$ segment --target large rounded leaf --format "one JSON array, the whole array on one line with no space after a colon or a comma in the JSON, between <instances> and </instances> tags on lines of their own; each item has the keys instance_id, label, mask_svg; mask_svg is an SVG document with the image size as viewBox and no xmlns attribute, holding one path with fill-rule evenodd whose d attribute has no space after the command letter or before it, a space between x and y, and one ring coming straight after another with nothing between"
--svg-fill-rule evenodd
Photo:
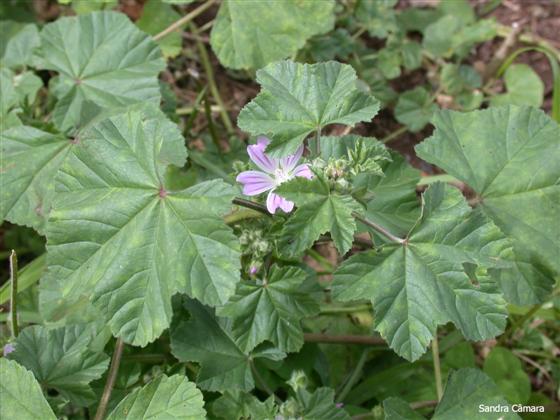
<instances>
[{"instance_id":1,"label":"large rounded leaf","mask_svg":"<svg viewBox=\"0 0 560 420\"><path fill-rule=\"evenodd\" d=\"M436 130L433 136L415 148L418 155L470 185L479 195L479 206L502 230L514 240L515 268L497 273L509 299L519 304L530 304L543 300L553 285L553 273L560 273L560 165L560 126L537 108L512 106L502 107L467 113L444 111L437 114L434 120Z\"/></svg>"},{"instance_id":2,"label":"large rounded leaf","mask_svg":"<svg viewBox=\"0 0 560 420\"><path fill-rule=\"evenodd\" d=\"M53 120L61 130L69 129L78 123L83 103L88 100L101 107L107 108L141 102L159 103L160 93L157 75L165 66L160 49L150 36L140 31L124 14L104 11L73 17L64 17L45 26L41 33L43 63L45 69L53 70L59 73L56 92L59 100L53 112Z\"/></svg>"},{"instance_id":3,"label":"large rounded leaf","mask_svg":"<svg viewBox=\"0 0 560 420\"><path fill-rule=\"evenodd\" d=\"M260 68L271 62L289 57L303 47L307 39L314 35L325 33L332 29L334 25L334 1L330 0L317 1L305 0L260 0L256 1L238 0L225 0L221 6L211 33L211 45L220 61L224 66L236 69Z\"/></svg>"},{"instance_id":4,"label":"large rounded leaf","mask_svg":"<svg viewBox=\"0 0 560 420\"><path fill-rule=\"evenodd\" d=\"M45 316L56 319L65 316L69 311L83 310L81 302L91 301L106 317L113 333L133 345L145 345L158 337L169 324L171 316L171 296L180 291L211 305L223 304L234 292L239 276L239 257L237 239L220 217L230 209L235 189L221 181L208 181L181 191L170 191L166 185L165 174L168 165L182 166L186 158L184 141L176 126L156 110L136 109L111 117L94 124L82 133L59 171L53 208L47 230L48 269L42 284L41 308Z\"/></svg>"}]
</instances>

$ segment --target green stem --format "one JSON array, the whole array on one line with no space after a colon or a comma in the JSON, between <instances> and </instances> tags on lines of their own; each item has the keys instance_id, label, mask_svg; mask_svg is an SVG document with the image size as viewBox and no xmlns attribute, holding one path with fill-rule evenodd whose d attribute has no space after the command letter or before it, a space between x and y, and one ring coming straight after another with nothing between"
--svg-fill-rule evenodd
<instances>
[{"instance_id":1,"label":"green stem","mask_svg":"<svg viewBox=\"0 0 560 420\"><path fill-rule=\"evenodd\" d=\"M439 346L437 334L437 329L432 342L432 353L433 357L434 375L436 384L436 388L437 398L440 402L443 395L443 389L442 382L440 361L439 350Z\"/></svg>"},{"instance_id":2,"label":"green stem","mask_svg":"<svg viewBox=\"0 0 560 420\"><path fill-rule=\"evenodd\" d=\"M531 318L542 306L542 304L535 305L516 321L512 318L510 318L511 322L507 328L498 340L498 344L502 344L506 342L513 334L517 330L521 328L525 322Z\"/></svg>"},{"instance_id":3,"label":"green stem","mask_svg":"<svg viewBox=\"0 0 560 420\"><path fill-rule=\"evenodd\" d=\"M426 400L428 401L423 401L413 402L409 404L412 409L415 410L428 407L434 407L438 405L439 401L437 400Z\"/></svg>"},{"instance_id":4,"label":"green stem","mask_svg":"<svg viewBox=\"0 0 560 420\"><path fill-rule=\"evenodd\" d=\"M10 256L10 281L11 285L10 302L10 317L12 338L14 339L18 336L19 332L17 310L18 270L18 265L17 256L15 250L12 250Z\"/></svg>"},{"instance_id":5,"label":"green stem","mask_svg":"<svg viewBox=\"0 0 560 420\"><path fill-rule=\"evenodd\" d=\"M204 106L205 114L208 124L208 128L213 142L216 149L219 153L223 152L221 144L215 129L210 108L210 104L207 95L204 101Z\"/></svg>"},{"instance_id":6,"label":"green stem","mask_svg":"<svg viewBox=\"0 0 560 420\"><path fill-rule=\"evenodd\" d=\"M393 242L400 244L405 244L406 240L398 237L394 235L390 232L381 226L365 218L356 212L352 212L352 215L354 218L367 226L372 228Z\"/></svg>"},{"instance_id":7,"label":"green stem","mask_svg":"<svg viewBox=\"0 0 560 420\"><path fill-rule=\"evenodd\" d=\"M235 131L228 113L220 94L215 81L213 70L205 45L199 40L195 41L197 46L202 64L207 77L211 93L220 109L220 114L223 122L229 135ZM193 28L193 32L197 33L198 30L194 22L189 25Z\"/></svg>"},{"instance_id":8,"label":"green stem","mask_svg":"<svg viewBox=\"0 0 560 420\"><path fill-rule=\"evenodd\" d=\"M264 215L260 212L255 210L249 209L239 209L225 216L224 217L224 222L229 225L231 225L240 221L243 220L262 217Z\"/></svg>"},{"instance_id":9,"label":"green stem","mask_svg":"<svg viewBox=\"0 0 560 420\"><path fill-rule=\"evenodd\" d=\"M371 305L355 305L357 306L336 307L322 306L320 309L320 315L339 314L348 314L352 313L359 312L371 311Z\"/></svg>"},{"instance_id":10,"label":"green stem","mask_svg":"<svg viewBox=\"0 0 560 420\"><path fill-rule=\"evenodd\" d=\"M252 201L240 198L234 198L232 201L233 204L248 208L259 212L266 215L270 216L270 212L269 214L267 207L263 205Z\"/></svg>"},{"instance_id":11,"label":"green stem","mask_svg":"<svg viewBox=\"0 0 560 420\"><path fill-rule=\"evenodd\" d=\"M96 412L94 420L103 420L104 418L111 395L117 376L122 356L124 345L124 341L119 337L116 342L115 349L113 353L111 364L107 379L99 405Z\"/></svg>"},{"instance_id":12,"label":"green stem","mask_svg":"<svg viewBox=\"0 0 560 420\"><path fill-rule=\"evenodd\" d=\"M379 337L368 336L362 335L331 335L320 333L304 333L304 341L309 342L329 344L341 344L345 345L352 344L366 345L377 346L382 346L386 345L386 341Z\"/></svg>"},{"instance_id":13,"label":"green stem","mask_svg":"<svg viewBox=\"0 0 560 420\"><path fill-rule=\"evenodd\" d=\"M315 140L315 153L317 157L320 156L320 151L321 149L320 144L321 130L322 130L320 126L319 126L316 131Z\"/></svg>"},{"instance_id":14,"label":"green stem","mask_svg":"<svg viewBox=\"0 0 560 420\"><path fill-rule=\"evenodd\" d=\"M407 131L407 127L404 126L397 129L391 133L380 140L381 142L385 144L391 141Z\"/></svg>"},{"instance_id":15,"label":"green stem","mask_svg":"<svg viewBox=\"0 0 560 420\"><path fill-rule=\"evenodd\" d=\"M331 273L334 272L335 268L328 260L316 251L313 249L308 249L306 252L309 256L313 258L316 262L320 264L323 269L327 272Z\"/></svg>"},{"instance_id":16,"label":"green stem","mask_svg":"<svg viewBox=\"0 0 560 420\"><path fill-rule=\"evenodd\" d=\"M363 369L364 365L367 360L367 357L369 353L369 349L365 349L362 353L359 360L347 381L341 391L337 398L338 401L341 402L343 401L359 379Z\"/></svg>"},{"instance_id":17,"label":"green stem","mask_svg":"<svg viewBox=\"0 0 560 420\"><path fill-rule=\"evenodd\" d=\"M175 359L171 357L164 354L148 353L142 354L135 354L122 357L122 363L135 363L156 364L160 364L168 362L174 361Z\"/></svg>"},{"instance_id":18,"label":"green stem","mask_svg":"<svg viewBox=\"0 0 560 420\"><path fill-rule=\"evenodd\" d=\"M190 22L214 4L217 0L207 0L203 4L172 24L164 30L152 37L156 42L178 29L182 26Z\"/></svg>"},{"instance_id":19,"label":"green stem","mask_svg":"<svg viewBox=\"0 0 560 420\"><path fill-rule=\"evenodd\" d=\"M558 52L542 46L538 46L536 47L528 47L519 49L512 53L501 65L497 71L496 77L500 77L520 54L530 51L536 51L542 53L548 58L552 73L553 82L552 103L552 117L555 121L560 122L560 67L559 63L560 59L560 54Z\"/></svg>"},{"instance_id":20,"label":"green stem","mask_svg":"<svg viewBox=\"0 0 560 420\"><path fill-rule=\"evenodd\" d=\"M256 367L253 360L251 359L249 363L252 372L256 382L269 396L273 396L277 403L281 404L282 403L272 390L264 380L261 376Z\"/></svg>"}]
</instances>

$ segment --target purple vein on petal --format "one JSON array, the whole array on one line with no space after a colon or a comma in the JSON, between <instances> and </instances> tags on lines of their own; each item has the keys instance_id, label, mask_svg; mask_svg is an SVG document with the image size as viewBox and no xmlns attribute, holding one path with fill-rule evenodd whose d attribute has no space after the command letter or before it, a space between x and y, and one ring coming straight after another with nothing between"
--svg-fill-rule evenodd
<instances>
[{"instance_id":1,"label":"purple vein on petal","mask_svg":"<svg viewBox=\"0 0 560 420\"><path fill-rule=\"evenodd\" d=\"M262 172L256 171L246 171L241 173L237 176L236 181L243 184L243 194L251 196L257 195L266 191L270 190L275 187L274 180L268 175Z\"/></svg>"}]
</instances>

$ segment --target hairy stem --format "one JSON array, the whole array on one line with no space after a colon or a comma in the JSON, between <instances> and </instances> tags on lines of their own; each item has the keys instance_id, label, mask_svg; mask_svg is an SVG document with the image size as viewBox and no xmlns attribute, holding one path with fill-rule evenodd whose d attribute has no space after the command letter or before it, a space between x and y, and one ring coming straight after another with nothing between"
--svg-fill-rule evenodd
<instances>
[{"instance_id":1,"label":"hairy stem","mask_svg":"<svg viewBox=\"0 0 560 420\"><path fill-rule=\"evenodd\" d=\"M352 216L357 220L369 227L373 228L375 230L393 242L400 244L404 244L406 242L405 239L400 238L394 235L390 232L381 226L365 218L356 212L352 212Z\"/></svg>"},{"instance_id":2,"label":"hairy stem","mask_svg":"<svg viewBox=\"0 0 560 420\"><path fill-rule=\"evenodd\" d=\"M12 338L14 339L18 336L19 332L18 321L17 309L18 269L18 265L17 256L15 250L12 250L9 257L10 265L10 282L11 286L10 291L10 321Z\"/></svg>"},{"instance_id":3,"label":"hairy stem","mask_svg":"<svg viewBox=\"0 0 560 420\"><path fill-rule=\"evenodd\" d=\"M257 385L261 387L264 391L275 399L277 403L281 403L280 399L279 399L268 385L261 376L256 367L253 360L250 360L249 364Z\"/></svg>"},{"instance_id":4,"label":"hairy stem","mask_svg":"<svg viewBox=\"0 0 560 420\"><path fill-rule=\"evenodd\" d=\"M320 149L321 151L320 142L321 132L322 128L319 126L316 131L315 140L315 153L317 157L320 155Z\"/></svg>"},{"instance_id":5,"label":"hairy stem","mask_svg":"<svg viewBox=\"0 0 560 420\"><path fill-rule=\"evenodd\" d=\"M359 312L371 311L371 305L355 305L357 306L337 307L322 306L320 309L320 315L339 314L348 314L352 313Z\"/></svg>"},{"instance_id":6,"label":"hairy stem","mask_svg":"<svg viewBox=\"0 0 560 420\"><path fill-rule=\"evenodd\" d=\"M391 133L380 140L380 142L384 143L385 144L391 141L407 131L407 127L404 126L397 129Z\"/></svg>"},{"instance_id":7,"label":"hairy stem","mask_svg":"<svg viewBox=\"0 0 560 420\"><path fill-rule=\"evenodd\" d=\"M227 215L223 217L225 224L231 225L240 221L248 219L259 218L263 216L263 213L250 209L241 209L234 211Z\"/></svg>"},{"instance_id":8,"label":"hairy stem","mask_svg":"<svg viewBox=\"0 0 560 420\"><path fill-rule=\"evenodd\" d=\"M410 403L410 407L414 410L422 408L438 406L436 405L440 402L437 400L425 400L427 401L422 401L414 402Z\"/></svg>"},{"instance_id":9,"label":"hairy stem","mask_svg":"<svg viewBox=\"0 0 560 420\"><path fill-rule=\"evenodd\" d=\"M304 333L304 341L309 342L331 344L355 344L377 346L386 345L386 342L381 338L371 336L359 335L331 335L320 333Z\"/></svg>"},{"instance_id":10,"label":"hairy stem","mask_svg":"<svg viewBox=\"0 0 560 420\"><path fill-rule=\"evenodd\" d=\"M116 342L115 349L112 358L110 368L105 386L103 392L94 420L104 420L105 414L110 398L117 376L122 356L124 345L124 341L119 337Z\"/></svg>"},{"instance_id":11,"label":"hairy stem","mask_svg":"<svg viewBox=\"0 0 560 420\"><path fill-rule=\"evenodd\" d=\"M269 214L267 207L263 205L252 201L240 198L234 198L232 201L233 204L248 208L257 211L266 215L270 216L270 212Z\"/></svg>"},{"instance_id":12,"label":"hairy stem","mask_svg":"<svg viewBox=\"0 0 560 420\"><path fill-rule=\"evenodd\" d=\"M434 370L434 374L436 385L436 390L438 401L441 401L443 394L441 371L439 352L439 346L437 334L437 330L432 343L432 350Z\"/></svg>"},{"instance_id":13,"label":"hairy stem","mask_svg":"<svg viewBox=\"0 0 560 420\"><path fill-rule=\"evenodd\" d=\"M216 103L219 107L220 115L228 133L231 134L235 131L226 108L218 90L215 80L214 73L205 45L198 39L196 43L200 58L207 78L210 91ZM198 29L194 23L191 23L189 27L193 28L193 32L198 33Z\"/></svg>"},{"instance_id":14,"label":"hairy stem","mask_svg":"<svg viewBox=\"0 0 560 420\"><path fill-rule=\"evenodd\" d=\"M340 402L343 401L359 379L363 369L364 365L367 360L367 357L369 353L369 349L364 349L355 367L347 381L336 399Z\"/></svg>"},{"instance_id":15,"label":"hairy stem","mask_svg":"<svg viewBox=\"0 0 560 420\"><path fill-rule=\"evenodd\" d=\"M334 272L335 268L330 261L329 261L323 256L313 249L309 248L306 253L318 263L323 269L325 271L330 273Z\"/></svg>"},{"instance_id":16,"label":"hairy stem","mask_svg":"<svg viewBox=\"0 0 560 420\"><path fill-rule=\"evenodd\" d=\"M163 38L178 29L182 26L190 22L214 4L217 0L208 0L198 7L180 19L178 20L162 31L154 36L153 37L154 40L157 41Z\"/></svg>"}]
</instances>

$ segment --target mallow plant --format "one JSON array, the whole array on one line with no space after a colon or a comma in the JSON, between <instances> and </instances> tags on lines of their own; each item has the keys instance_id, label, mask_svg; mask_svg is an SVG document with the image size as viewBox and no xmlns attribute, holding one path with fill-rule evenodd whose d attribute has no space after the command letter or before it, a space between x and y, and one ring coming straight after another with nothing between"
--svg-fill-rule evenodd
<instances>
[{"instance_id":1,"label":"mallow plant","mask_svg":"<svg viewBox=\"0 0 560 420\"><path fill-rule=\"evenodd\" d=\"M1 370L1 416L6 419L103 418L114 419L340 419L361 418L416 419L430 414L435 419L486 418L479 406L511 407L514 402L487 368L477 369L470 343L503 338L511 306L537 305L550 299L560 268L560 127L542 111L531 106L508 105L467 112L439 110L432 117L434 132L415 147L417 156L449 175L441 181L421 182L420 172L376 138L352 133L358 123L374 123L381 103L359 83L353 66L332 60L310 64L284 59L303 45L288 38L276 51L281 57L253 53L235 43L241 29L233 14L244 2L224 1L217 16L211 44L224 65L239 69L255 64L259 93L240 110L237 122L239 146L230 169L190 176L208 152L191 147L188 129L164 108L158 75L166 65L159 45L121 13L102 11L57 19L38 30L34 24L17 24L7 37L2 68L1 187L0 216L11 225L27 226L46 239L46 254L17 267L18 248L10 254L11 279L1 291L3 304L10 300ZM330 30L297 24L302 39ZM45 114L29 109L36 95ZM507 409L502 418L517 418L517 413ZM470 193L467 199L457 186L460 182ZM48 89L37 75L49 75ZM233 30L232 41L221 33ZM329 7L316 11L330 16Z\"/></svg>"}]
</instances>

